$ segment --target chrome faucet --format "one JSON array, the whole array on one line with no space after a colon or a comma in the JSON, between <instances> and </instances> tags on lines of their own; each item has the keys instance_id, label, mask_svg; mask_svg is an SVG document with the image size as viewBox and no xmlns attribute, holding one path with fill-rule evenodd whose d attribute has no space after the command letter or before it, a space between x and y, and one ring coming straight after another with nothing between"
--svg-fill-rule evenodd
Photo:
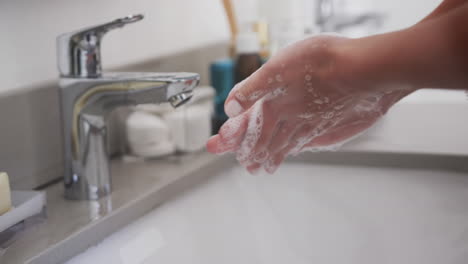
<instances>
[{"instance_id":1,"label":"chrome faucet","mask_svg":"<svg viewBox=\"0 0 468 264\"><path fill-rule=\"evenodd\" d=\"M385 18L383 14L376 12L372 12L361 14L351 14L340 12L336 3L336 0L316 0L316 15L315 13L316 20L316 24L322 32L339 32L346 29L354 26L358 26L366 24L373 24L376 28L381 26Z\"/></svg>"},{"instance_id":2,"label":"chrome faucet","mask_svg":"<svg viewBox=\"0 0 468 264\"><path fill-rule=\"evenodd\" d=\"M65 169L64 181L66 198L82 200L87 199L93 200L105 196L111 192L111 180L107 142L107 130L106 117L111 111L120 106L148 103L170 102L173 107L177 107L188 101L191 97L193 89L198 85L200 75L193 73L102 73L101 67L100 46L102 37L109 31L143 19L143 15L132 15L107 23L60 35L57 39L58 59L58 66L60 73L60 86L61 108L64 141Z\"/></svg>"}]
</instances>

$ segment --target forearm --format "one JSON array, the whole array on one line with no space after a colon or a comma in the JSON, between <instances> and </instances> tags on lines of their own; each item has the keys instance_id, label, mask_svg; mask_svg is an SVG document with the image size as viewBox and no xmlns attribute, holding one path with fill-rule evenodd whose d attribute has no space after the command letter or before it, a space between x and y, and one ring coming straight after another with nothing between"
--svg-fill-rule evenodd
<instances>
[{"instance_id":1,"label":"forearm","mask_svg":"<svg viewBox=\"0 0 468 264\"><path fill-rule=\"evenodd\" d=\"M395 84L407 84L415 89L422 88L431 88L466 89L468 85L468 3L440 16L401 31L384 34L358 39L351 40L348 44L341 47L339 52L347 63L354 66L344 74L353 75L364 76L370 83Z\"/></svg>"},{"instance_id":2,"label":"forearm","mask_svg":"<svg viewBox=\"0 0 468 264\"><path fill-rule=\"evenodd\" d=\"M439 6L423 19L418 23L423 23L429 20L437 17L453 9L463 5L464 4L468 2L468 0L444 0Z\"/></svg>"}]
</instances>

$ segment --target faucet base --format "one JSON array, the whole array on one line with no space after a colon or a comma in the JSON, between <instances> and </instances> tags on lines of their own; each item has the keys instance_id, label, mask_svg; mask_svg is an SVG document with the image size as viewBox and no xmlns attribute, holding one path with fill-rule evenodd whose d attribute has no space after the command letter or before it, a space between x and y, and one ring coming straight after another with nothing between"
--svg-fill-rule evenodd
<instances>
[{"instance_id":1,"label":"faucet base","mask_svg":"<svg viewBox=\"0 0 468 264\"><path fill-rule=\"evenodd\" d=\"M82 188L82 186L72 185L70 186L65 188L64 196L66 199L73 200L98 200L110 194L112 190L110 185L98 188L93 186L86 186L89 188Z\"/></svg>"},{"instance_id":2,"label":"faucet base","mask_svg":"<svg viewBox=\"0 0 468 264\"><path fill-rule=\"evenodd\" d=\"M199 80L199 75L191 73L108 73L97 79L83 78L62 78L60 84L64 145L64 168L65 198L73 200L96 200L111 193L111 174L109 165L107 117L116 107L148 103L154 103L169 102L176 107L186 102L191 97L192 91L197 85Z\"/></svg>"}]
</instances>

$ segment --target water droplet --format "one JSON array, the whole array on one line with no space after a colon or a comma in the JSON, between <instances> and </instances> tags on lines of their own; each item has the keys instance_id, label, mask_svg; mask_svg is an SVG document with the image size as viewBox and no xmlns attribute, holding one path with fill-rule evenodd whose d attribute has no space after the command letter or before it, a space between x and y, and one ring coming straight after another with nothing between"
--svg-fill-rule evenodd
<instances>
[{"instance_id":1,"label":"water droplet","mask_svg":"<svg viewBox=\"0 0 468 264\"><path fill-rule=\"evenodd\" d=\"M305 79L306 81L310 81L312 78L312 76L308 74L306 76L305 74Z\"/></svg>"},{"instance_id":2,"label":"water droplet","mask_svg":"<svg viewBox=\"0 0 468 264\"><path fill-rule=\"evenodd\" d=\"M245 101L246 99L246 98L242 93L238 92L235 94L235 97L240 101Z\"/></svg>"},{"instance_id":3,"label":"water droplet","mask_svg":"<svg viewBox=\"0 0 468 264\"><path fill-rule=\"evenodd\" d=\"M249 96L249 100L252 101L256 100L260 97L261 93L260 91L256 91Z\"/></svg>"},{"instance_id":4,"label":"water droplet","mask_svg":"<svg viewBox=\"0 0 468 264\"><path fill-rule=\"evenodd\" d=\"M297 117L304 119L310 119L316 115L312 113L304 113L302 114L301 114Z\"/></svg>"},{"instance_id":5,"label":"water droplet","mask_svg":"<svg viewBox=\"0 0 468 264\"><path fill-rule=\"evenodd\" d=\"M333 118L334 116L334 112L328 112L320 116L324 119L328 119L326 120Z\"/></svg>"},{"instance_id":6,"label":"water droplet","mask_svg":"<svg viewBox=\"0 0 468 264\"><path fill-rule=\"evenodd\" d=\"M319 99L317 99L313 101L315 104L320 104L318 105L323 104L323 101Z\"/></svg>"},{"instance_id":7,"label":"water droplet","mask_svg":"<svg viewBox=\"0 0 468 264\"><path fill-rule=\"evenodd\" d=\"M343 108L345 106L343 105L338 105L334 107L335 110L339 110Z\"/></svg>"},{"instance_id":8,"label":"water droplet","mask_svg":"<svg viewBox=\"0 0 468 264\"><path fill-rule=\"evenodd\" d=\"M278 73L275 77L276 81L281 82L283 81L282 76L279 74Z\"/></svg>"}]
</instances>

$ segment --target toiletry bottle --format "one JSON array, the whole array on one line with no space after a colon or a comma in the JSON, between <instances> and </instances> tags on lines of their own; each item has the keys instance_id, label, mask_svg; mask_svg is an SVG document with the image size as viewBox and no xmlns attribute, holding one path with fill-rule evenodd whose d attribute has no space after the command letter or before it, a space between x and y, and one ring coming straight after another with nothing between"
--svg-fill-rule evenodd
<instances>
[{"instance_id":1,"label":"toiletry bottle","mask_svg":"<svg viewBox=\"0 0 468 264\"><path fill-rule=\"evenodd\" d=\"M217 134L220 128L228 118L224 111L224 104L226 99L234 85L234 63L232 59L228 58L215 61L210 65L210 69L211 85L215 88L216 92L215 103L215 111L212 122L213 134Z\"/></svg>"},{"instance_id":2,"label":"toiletry bottle","mask_svg":"<svg viewBox=\"0 0 468 264\"><path fill-rule=\"evenodd\" d=\"M257 32L249 31L242 32L237 36L236 43L236 49L237 57L235 63L234 71L235 83L237 83L243 80L248 77L258 69L262 66L262 60L260 54L260 43Z\"/></svg>"}]
</instances>

